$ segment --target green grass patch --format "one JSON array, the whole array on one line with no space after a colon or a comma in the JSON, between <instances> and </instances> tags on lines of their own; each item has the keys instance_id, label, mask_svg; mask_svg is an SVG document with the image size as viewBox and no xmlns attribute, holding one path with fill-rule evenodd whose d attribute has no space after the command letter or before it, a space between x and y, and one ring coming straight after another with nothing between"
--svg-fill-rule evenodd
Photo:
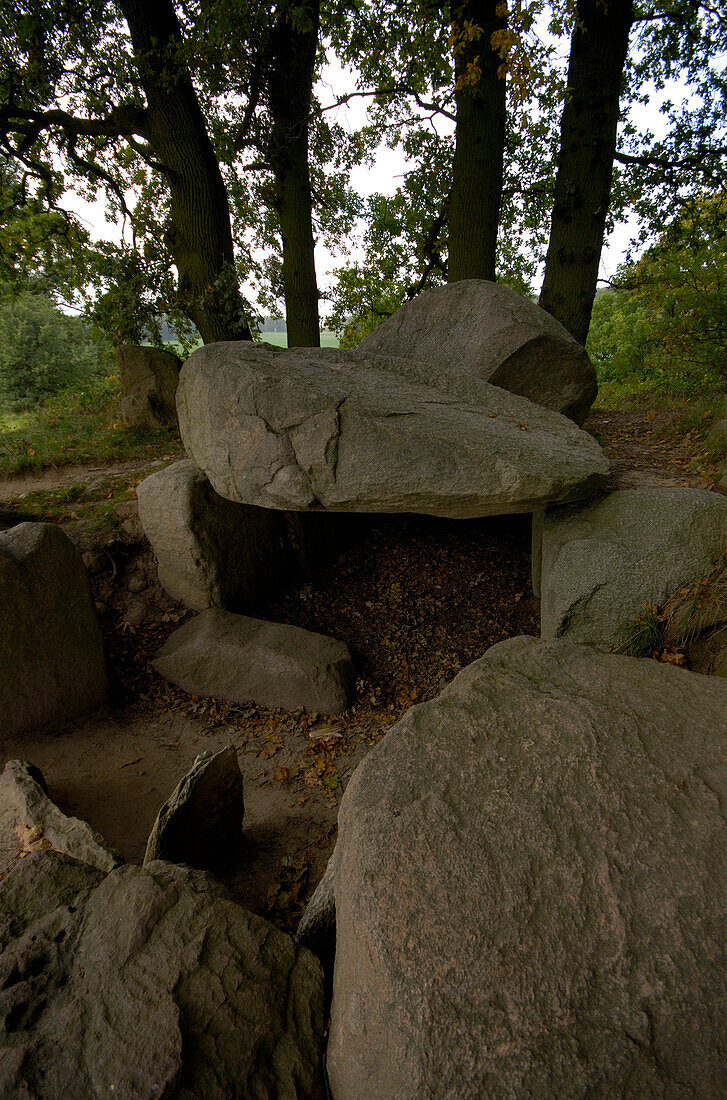
<instances>
[{"instance_id":1,"label":"green grass patch","mask_svg":"<svg viewBox=\"0 0 727 1100\"><path fill-rule=\"evenodd\" d=\"M175 431L159 429L150 431L125 426L120 419L121 388L116 376L112 375L91 383L78 390L65 391L37 408L21 413L0 412L0 475L6 476L56 466L89 462L99 463L117 461L153 459L180 448L179 436Z\"/></svg>"},{"instance_id":2,"label":"green grass patch","mask_svg":"<svg viewBox=\"0 0 727 1100\"><path fill-rule=\"evenodd\" d=\"M287 334L280 332L267 332L261 334L261 341L269 343L279 347L287 348ZM328 347L339 348L339 338L335 333L324 330L321 333L321 347Z\"/></svg>"},{"instance_id":3,"label":"green grass patch","mask_svg":"<svg viewBox=\"0 0 727 1100\"><path fill-rule=\"evenodd\" d=\"M80 483L53 489L28 492L18 501L7 502L0 505L0 510L4 516L17 515L19 523L25 515L53 522L81 521L100 534L111 534L121 527L125 516L117 514L116 506L134 500L134 488L122 479L103 479L90 486Z\"/></svg>"}]
</instances>

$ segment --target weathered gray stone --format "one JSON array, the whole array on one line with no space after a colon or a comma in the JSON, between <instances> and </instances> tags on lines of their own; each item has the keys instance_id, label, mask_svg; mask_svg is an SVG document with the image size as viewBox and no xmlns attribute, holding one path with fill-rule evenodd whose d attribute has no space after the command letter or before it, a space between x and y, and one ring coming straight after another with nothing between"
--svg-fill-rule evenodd
<instances>
[{"instance_id":1,"label":"weathered gray stone","mask_svg":"<svg viewBox=\"0 0 727 1100\"><path fill-rule=\"evenodd\" d=\"M123 867L105 876L54 852L31 856L0 883L0 1015L3 1025L0 1041L0 1094L41 1098L116 1096L123 1100L149 1100L156 1097L278 1097L284 1100L321 1097L320 1057L323 1032L323 987L320 967L313 956L267 922L236 905L206 874L158 861L145 868Z\"/></svg>"},{"instance_id":2,"label":"weathered gray stone","mask_svg":"<svg viewBox=\"0 0 727 1100\"><path fill-rule=\"evenodd\" d=\"M186 864L199 869L214 870L228 863L238 855L244 814L243 782L234 745L229 745L217 754L207 751L197 757L191 769L180 782L159 812L148 841L144 861L145 865L157 859Z\"/></svg>"},{"instance_id":3,"label":"weathered gray stone","mask_svg":"<svg viewBox=\"0 0 727 1100\"><path fill-rule=\"evenodd\" d=\"M100 630L82 558L59 526L45 523L24 523L0 534L0 735L18 734L88 712L103 704L107 696L107 678Z\"/></svg>"},{"instance_id":4,"label":"weathered gray stone","mask_svg":"<svg viewBox=\"0 0 727 1100\"><path fill-rule=\"evenodd\" d=\"M335 904L333 858L328 863L324 874L309 901L297 929L296 940L315 954L324 962L332 965L335 953L336 915Z\"/></svg>"},{"instance_id":5,"label":"weathered gray stone","mask_svg":"<svg viewBox=\"0 0 727 1100\"><path fill-rule=\"evenodd\" d=\"M552 315L507 286L484 280L464 280L430 290L409 301L360 344L360 350L370 353L412 357L430 363L433 371L442 374L468 373L569 417L582 424L596 396L597 386L595 371L585 350Z\"/></svg>"},{"instance_id":6,"label":"weathered gray stone","mask_svg":"<svg viewBox=\"0 0 727 1100\"><path fill-rule=\"evenodd\" d=\"M468 374L434 376L430 365L408 360L323 349L284 350L240 341L208 345L193 354L183 368L177 400L184 446L220 495L232 500L276 509L376 512L417 512L456 518L532 511L548 502L588 498L603 482L609 465L596 441L559 415Z\"/></svg>"},{"instance_id":7,"label":"weathered gray stone","mask_svg":"<svg viewBox=\"0 0 727 1100\"><path fill-rule=\"evenodd\" d=\"M309 711L336 714L347 709L353 698L355 678L351 656L345 644L332 638L295 627L246 617L215 609L207 609L175 631L156 655L153 664L159 673L189 693L211 696L239 703L251 701L267 706L291 709L302 706Z\"/></svg>"},{"instance_id":8,"label":"weathered gray stone","mask_svg":"<svg viewBox=\"0 0 727 1100\"><path fill-rule=\"evenodd\" d=\"M707 572L727 545L727 501L715 493L689 488L620 490L587 507L547 512L543 529L541 623L543 638L561 637L586 644L612 646L623 640L623 631L647 605L660 606L673 591Z\"/></svg>"},{"instance_id":9,"label":"weathered gray stone","mask_svg":"<svg viewBox=\"0 0 727 1100\"><path fill-rule=\"evenodd\" d=\"M521 638L498 644L460 674L436 701L412 708L360 764L342 799L334 864L337 940L328 1067L334 1100L449 1098L695 1097L719 1100L727 1077L726 959L727 907L727 757L724 750L727 683L667 666L564 643Z\"/></svg>"},{"instance_id":10,"label":"weathered gray stone","mask_svg":"<svg viewBox=\"0 0 727 1100\"><path fill-rule=\"evenodd\" d=\"M105 871L109 871L124 862L123 857L84 821L64 814L47 795L42 773L32 765L18 760L9 760L0 776L0 876L6 873L22 858L27 857L29 852L51 848Z\"/></svg>"},{"instance_id":11,"label":"weathered gray stone","mask_svg":"<svg viewBox=\"0 0 727 1100\"><path fill-rule=\"evenodd\" d=\"M203 473L191 460L182 460L150 475L137 488L140 520L158 560L160 582L170 596L196 611L216 606L235 611L251 609L299 581L310 578L318 569L335 560L348 540L349 518L323 514L297 515L230 502L216 493Z\"/></svg>"},{"instance_id":12,"label":"weathered gray stone","mask_svg":"<svg viewBox=\"0 0 727 1100\"><path fill-rule=\"evenodd\" d=\"M182 361L172 353L158 348L144 346L118 345L117 350L117 360L124 396L122 403L122 418L126 424L150 429L178 424L175 399Z\"/></svg>"}]
</instances>

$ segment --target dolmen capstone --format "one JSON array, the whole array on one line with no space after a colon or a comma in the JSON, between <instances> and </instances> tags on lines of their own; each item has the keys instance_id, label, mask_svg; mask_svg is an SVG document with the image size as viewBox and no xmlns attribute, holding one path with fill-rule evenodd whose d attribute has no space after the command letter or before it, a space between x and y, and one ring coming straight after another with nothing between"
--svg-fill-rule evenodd
<instances>
[{"instance_id":1,"label":"dolmen capstone","mask_svg":"<svg viewBox=\"0 0 727 1100\"><path fill-rule=\"evenodd\" d=\"M181 435L188 453L219 495L246 505L296 511L421 513L454 519L533 511L547 504L589 498L605 479L609 465L598 443L565 417L466 372L442 371L432 364L408 358L326 349L283 349L240 341L207 345L190 356L182 370L177 398Z\"/></svg>"},{"instance_id":2,"label":"dolmen capstone","mask_svg":"<svg viewBox=\"0 0 727 1100\"><path fill-rule=\"evenodd\" d=\"M680 669L567 643L518 638L496 645L455 679L435 701L411 708L356 769L342 800L333 868L336 917L336 953L327 1066L334 1100L548 1097L722 1097L727 1076L727 822L723 808L727 799L727 683Z\"/></svg>"},{"instance_id":3,"label":"dolmen capstone","mask_svg":"<svg viewBox=\"0 0 727 1100\"><path fill-rule=\"evenodd\" d=\"M294 709L299 706L311 712L338 714L346 710L352 701L355 690L355 671L348 647L341 641L294 626L266 621L211 608L204 611L175 631L155 656L152 666L163 676L189 693L209 696L237 703L254 702L268 707Z\"/></svg>"},{"instance_id":4,"label":"dolmen capstone","mask_svg":"<svg viewBox=\"0 0 727 1100\"><path fill-rule=\"evenodd\" d=\"M237 905L207 873L164 861L118 868L108 874L59 852L51 851L30 855L0 882L0 1095L46 1100L111 1096L126 1100L203 1097L278 1097L282 1100L323 1100L321 1057L324 1028L324 994L322 970L314 956L268 922Z\"/></svg>"},{"instance_id":5,"label":"dolmen capstone","mask_svg":"<svg viewBox=\"0 0 727 1100\"><path fill-rule=\"evenodd\" d=\"M359 345L361 352L414 358L429 363L433 372L446 375L461 373L472 375L564 415L582 425L597 394L596 372L586 351L553 316L506 285L485 280L463 280L427 291L407 302Z\"/></svg>"},{"instance_id":6,"label":"dolmen capstone","mask_svg":"<svg viewBox=\"0 0 727 1100\"><path fill-rule=\"evenodd\" d=\"M103 705L107 699L108 685L102 638L87 575L80 555L62 529L54 524L25 522L0 533L0 735L15 735L79 716Z\"/></svg>"},{"instance_id":7,"label":"dolmen capstone","mask_svg":"<svg viewBox=\"0 0 727 1100\"><path fill-rule=\"evenodd\" d=\"M705 575L727 548L727 500L717 493L691 488L656 488L615 491L599 501L584 506L549 510L541 522L541 626L543 638L562 637L570 641L593 645L616 646L623 642L625 629L649 606L660 607L678 588Z\"/></svg>"}]
</instances>

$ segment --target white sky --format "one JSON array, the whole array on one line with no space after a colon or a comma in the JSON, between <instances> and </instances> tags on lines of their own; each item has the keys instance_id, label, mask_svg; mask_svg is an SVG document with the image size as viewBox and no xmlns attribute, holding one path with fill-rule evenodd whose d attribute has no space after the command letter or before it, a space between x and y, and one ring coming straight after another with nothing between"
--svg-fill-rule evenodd
<instances>
[{"instance_id":1,"label":"white sky","mask_svg":"<svg viewBox=\"0 0 727 1100\"><path fill-rule=\"evenodd\" d=\"M403 152L383 146L379 148L373 168L360 167L353 170L351 182L357 192L364 196L377 192L393 195L408 166ZM66 205L81 217L94 238L118 241L122 239L122 224L111 224L106 220L104 200L100 199L92 203L69 193L66 198ZM637 230L636 219L617 224L604 244L599 269L599 278L606 282L615 275L617 267L623 260L629 245ZM321 103L326 105L355 87L355 77L335 62L325 68L318 90ZM639 126L660 135L664 128L664 119L659 110L659 105L669 94L675 99L674 87L654 96L652 102L639 108ZM366 99L357 99L333 112L338 122L352 133L366 121ZM319 288L324 291L333 283L330 272L343 261L321 245L316 245L316 265ZM248 286L248 296L254 304L254 294ZM326 311L326 302L321 301L322 313ZM442 132L448 121L443 119Z\"/></svg>"}]
</instances>

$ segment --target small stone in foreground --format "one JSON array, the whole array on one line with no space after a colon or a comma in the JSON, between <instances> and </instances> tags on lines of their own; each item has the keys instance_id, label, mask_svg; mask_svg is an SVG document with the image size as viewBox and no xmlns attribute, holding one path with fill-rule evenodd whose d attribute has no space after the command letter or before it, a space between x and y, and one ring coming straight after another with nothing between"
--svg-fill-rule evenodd
<instances>
[{"instance_id":1,"label":"small stone in foreground","mask_svg":"<svg viewBox=\"0 0 727 1100\"><path fill-rule=\"evenodd\" d=\"M296 627L237 615L218 609L207 609L173 633L155 657L153 665L160 674L191 694L205 695L239 703L252 701L268 707L290 709L302 706L309 711L335 715L345 711L352 701L355 687L355 673L348 647L340 641Z\"/></svg>"},{"instance_id":2,"label":"small stone in foreground","mask_svg":"<svg viewBox=\"0 0 727 1100\"><path fill-rule=\"evenodd\" d=\"M9 760L0 776L0 875L6 873L22 858L35 851L53 849L107 872L124 862L122 856L108 845L105 841L87 822L65 815L48 797L41 772L31 764L17 760Z\"/></svg>"},{"instance_id":3,"label":"small stone in foreground","mask_svg":"<svg viewBox=\"0 0 727 1100\"><path fill-rule=\"evenodd\" d=\"M238 851L244 815L243 780L234 746L229 745L217 754L207 751L197 757L191 769L180 782L159 812L147 844L144 865L158 859L206 870L214 870L234 859Z\"/></svg>"}]
</instances>

